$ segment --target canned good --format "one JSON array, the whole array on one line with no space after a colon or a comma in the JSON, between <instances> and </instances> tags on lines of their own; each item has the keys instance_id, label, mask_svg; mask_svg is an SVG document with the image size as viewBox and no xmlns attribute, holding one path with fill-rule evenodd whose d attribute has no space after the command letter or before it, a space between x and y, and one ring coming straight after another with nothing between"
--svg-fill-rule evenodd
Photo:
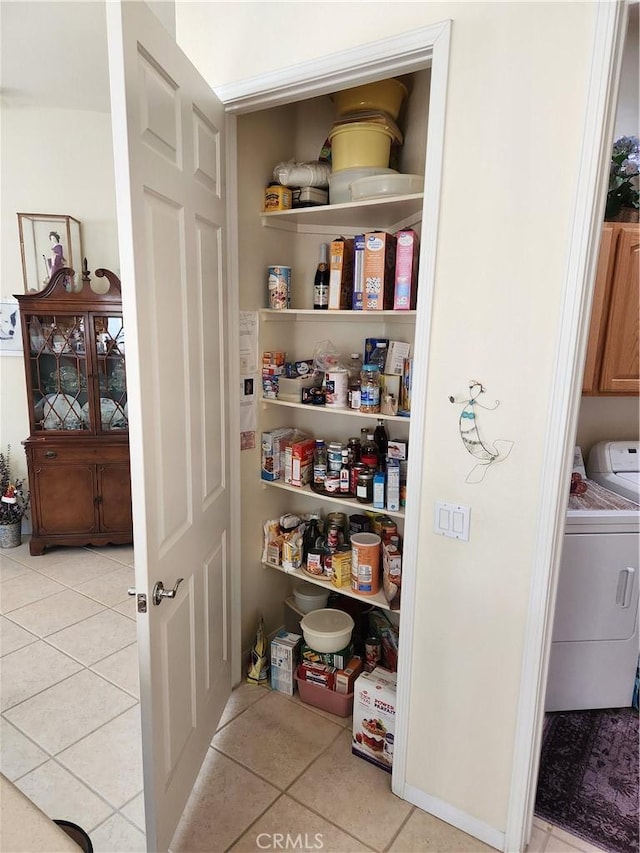
<instances>
[{"instance_id":1,"label":"canned good","mask_svg":"<svg viewBox=\"0 0 640 853\"><path fill-rule=\"evenodd\" d=\"M270 266L268 269L268 308L275 310L283 310L291 307L291 267L287 266Z\"/></svg>"},{"instance_id":2,"label":"canned good","mask_svg":"<svg viewBox=\"0 0 640 853\"><path fill-rule=\"evenodd\" d=\"M311 574L321 576L323 573L323 553L321 548L310 548L307 554L306 570Z\"/></svg>"},{"instance_id":3,"label":"canned good","mask_svg":"<svg viewBox=\"0 0 640 853\"><path fill-rule=\"evenodd\" d=\"M358 514L352 514L349 518L349 526L350 534L365 532L370 532L370 523L369 519L366 515Z\"/></svg>"},{"instance_id":4,"label":"canned good","mask_svg":"<svg viewBox=\"0 0 640 853\"><path fill-rule=\"evenodd\" d=\"M324 489L326 493L335 494L339 493L340 487L340 480L339 473L330 472L328 473L324 483Z\"/></svg>"},{"instance_id":5,"label":"canned good","mask_svg":"<svg viewBox=\"0 0 640 853\"><path fill-rule=\"evenodd\" d=\"M369 533L353 534L351 538L352 552L352 570L351 585L352 591L362 595L374 595L380 590L380 548L381 540L379 536Z\"/></svg>"},{"instance_id":6,"label":"canned good","mask_svg":"<svg viewBox=\"0 0 640 853\"><path fill-rule=\"evenodd\" d=\"M326 393L326 406L331 407L346 408L348 403L348 371L343 368L337 367L332 370L325 373L325 378L324 385Z\"/></svg>"},{"instance_id":7,"label":"canned good","mask_svg":"<svg viewBox=\"0 0 640 853\"><path fill-rule=\"evenodd\" d=\"M333 522L328 525L327 536L327 542L328 548L332 551L336 549L340 543L340 537L341 529L339 525Z\"/></svg>"}]
</instances>

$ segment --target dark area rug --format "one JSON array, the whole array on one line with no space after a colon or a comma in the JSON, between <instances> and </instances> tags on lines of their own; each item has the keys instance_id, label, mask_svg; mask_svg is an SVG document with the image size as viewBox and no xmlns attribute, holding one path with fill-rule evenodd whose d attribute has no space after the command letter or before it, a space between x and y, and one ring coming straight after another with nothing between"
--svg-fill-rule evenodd
<instances>
[{"instance_id":1,"label":"dark area rug","mask_svg":"<svg viewBox=\"0 0 640 853\"><path fill-rule=\"evenodd\" d=\"M639 846L638 814L639 810L639 744L638 712L631 708L549 713L545 718L535 811L536 815L597 846L616 853L637 853Z\"/></svg>"}]
</instances>

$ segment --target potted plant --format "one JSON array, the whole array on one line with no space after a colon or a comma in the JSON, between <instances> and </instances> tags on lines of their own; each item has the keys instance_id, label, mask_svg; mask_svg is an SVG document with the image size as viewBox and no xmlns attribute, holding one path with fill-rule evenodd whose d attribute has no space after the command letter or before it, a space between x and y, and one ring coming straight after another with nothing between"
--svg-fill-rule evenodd
<instances>
[{"instance_id":1,"label":"potted plant","mask_svg":"<svg viewBox=\"0 0 640 853\"><path fill-rule=\"evenodd\" d=\"M22 519L27 511L29 500L29 493L25 491L23 479L13 476L11 471L10 446L8 446L7 453L0 453L0 548L6 548L17 547L21 542L21 529Z\"/></svg>"},{"instance_id":2,"label":"potted plant","mask_svg":"<svg viewBox=\"0 0 640 853\"><path fill-rule=\"evenodd\" d=\"M640 160L640 140L635 136L622 136L614 142L612 153L609 178L609 185L605 213L605 220L632 221L638 221L639 204L640 194L638 190L638 179Z\"/></svg>"}]
</instances>

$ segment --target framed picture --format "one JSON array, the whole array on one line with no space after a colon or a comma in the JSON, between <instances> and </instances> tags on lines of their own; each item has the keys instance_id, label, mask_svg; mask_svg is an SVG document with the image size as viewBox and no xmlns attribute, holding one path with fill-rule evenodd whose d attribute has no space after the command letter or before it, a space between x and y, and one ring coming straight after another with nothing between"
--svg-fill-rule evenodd
<instances>
[{"instance_id":1,"label":"framed picture","mask_svg":"<svg viewBox=\"0 0 640 853\"><path fill-rule=\"evenodd\" d=\"M22 355L22 345L21 330L19 314L19 307L17 301L4 299L0 301L0 355Z\"/></svg>"},{"instance_id":2,"label":"framed picture","mask_svg":"<svg viewBox=\"0 0 640 853\"><path fill-rule=\"evenodd\" d=\"M52 275L61 267L71 267L75 273L75 281L68 281L67 290L76 290L81 281L82 257L80 222L71 216L62 215L18 213L19 236L23 271L25 293L40 291L46 287Z\"/></svg>"}]
</instances>

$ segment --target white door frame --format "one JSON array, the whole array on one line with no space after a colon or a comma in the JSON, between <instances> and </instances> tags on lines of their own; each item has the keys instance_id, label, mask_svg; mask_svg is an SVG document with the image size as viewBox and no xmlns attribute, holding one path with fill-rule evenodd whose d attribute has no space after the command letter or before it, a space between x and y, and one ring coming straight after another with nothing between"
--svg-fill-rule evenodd
<instances>
[{"instance_id":1,"label":"white door frame","mask_svg":"<svg viewBox=\"0 0 640 853\"><path fill-rule=\"evenodd\" d=\"M555 370L551 403L547 425L538 514L539 520L534 554L519 696L513 764L504 850L524 851L529 839L535 801L548 669L559 568L565 524L570 475L582 392L582 383L608 179L618 86L626 28L627 8L623 0L614 3L600 2L598 6L582 147L578 172L580 179L576 195L567 258L563 305L555 349Z\"/></svg>"},{"instance_id":2,"label":"white door frame","mask_svg":"<svg viewBox=\"0 0 640 853\"><path fill-rule=\"evenodd\" d=\"M443 152L451 21L443 22L271 73L220 87L216 91L231 116L228 151L232 150L235 137L234 116L330 93L355 82L362 83L431 67L431 78L425 174L425 185L430 188L424 199L423 220L430 224L423 232L420 250L420 279L414 353L416 375L427 375L435 275ZM403 576L404 601L400 632L403 655L399 665L398 706L392 787L397 796L406 796L407 739L410 689L409 664L413 657L414 611L416 577L418 561L417 547L421 507L422 457L411 466L407 491L409 496L405 525L405 554ZM426 408L424 394L415 394L412 406L411 441L420 447L424 444ZM231 280L232 291L239 291L237 267ZM231 460L232 470L240 470L240 462L239 458ZM233 670L234 682L240 679L239 671ZM231 221L228 226L230 234L235 226Z\"/></svg>"},{"instance_id":3,"label":"white door frame","mask_svg":"<svg viewBox=\"0 0 640 853\"><path fill-rule=\"evenodd\" d=\"M533 813L556 587L564 525L568 485L579 407L606 185L626 18L625 0L598 3L580 170L581 179L574 204L574 216L570 234L563 310L556 348L554 391L546 435L537 539L534 553L530 601L526 627L511 784L503 850L523 851L528 841ZM451 20L254 78L220 86L216 91L231 117L336 91L353 81L360 83L431 67L430 109L425 183L431 188L422 213L429 224L423 239L415 360L416 373L426 375L431 326L439 213ZM413 655L414 607L404 605L401 626L402 657L399 663L397 739L392 785L397 796L413 800L406 783L408 718L410 685L409 663ZM406 602L415 602L418 529L422 462L411 471L405 533L408 546L403 577ZM412 417L412 432L419 444L424 434L425 400L418 399ZM474 822L465 821L461 828L474 833ZM499 835L493 830L485 839L496 844ZM449 820L456 825L461 814L454 809Z\"/></svg>"}]
</instances>

